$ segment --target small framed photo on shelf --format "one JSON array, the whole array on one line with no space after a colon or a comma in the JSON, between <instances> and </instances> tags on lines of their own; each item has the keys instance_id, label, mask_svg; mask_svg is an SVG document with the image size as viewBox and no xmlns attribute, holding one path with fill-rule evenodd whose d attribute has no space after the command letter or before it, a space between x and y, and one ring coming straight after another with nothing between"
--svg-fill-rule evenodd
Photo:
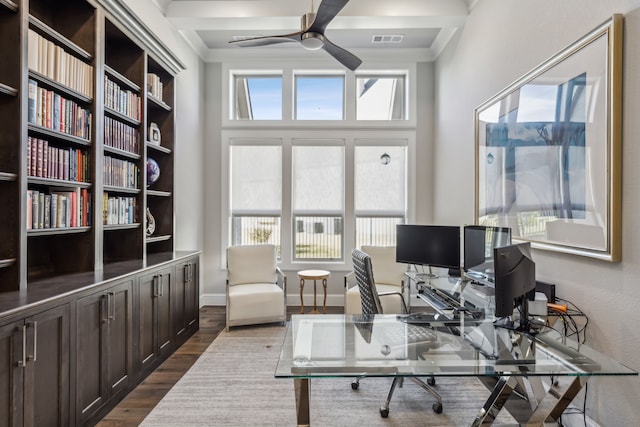
<instances>
[{"instance_id":1,"label":"small framed photo on shelf","mask_svg":"<svg viewBox=\"0 0 640 427\"><path fill-rule=\"evenodd\" d=\"M149 131L148 129L149 137L149 142L155 145L160 145L161 143L161 135L160 130L158 126L155 122L151 122L149 126Z\"/></svg>"}]
</instances>

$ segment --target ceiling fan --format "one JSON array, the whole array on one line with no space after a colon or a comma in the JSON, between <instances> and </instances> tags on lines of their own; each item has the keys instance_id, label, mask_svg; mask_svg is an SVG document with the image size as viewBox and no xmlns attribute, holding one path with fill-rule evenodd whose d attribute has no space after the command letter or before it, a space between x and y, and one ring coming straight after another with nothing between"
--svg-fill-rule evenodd
<instances>
[{"instance_id":1,"label":"ceiling fan","mask_svg":"<svg viewBox=\"0 0 640 427\"><path fill-rule=\"evenodd\" d=\"M354 71L362 62L358 57L329 41L324 34L326 27L350 0L323 0L318 7L317 12L313 14L313 0L312 1L312 12L304 14L301 18L301 31L285 35L265 36L229 41L241 47L251 47L293 42L298 42L305 48L309 50L314 50L323 49L350 70Z\"/></svg>"}]
</instances>

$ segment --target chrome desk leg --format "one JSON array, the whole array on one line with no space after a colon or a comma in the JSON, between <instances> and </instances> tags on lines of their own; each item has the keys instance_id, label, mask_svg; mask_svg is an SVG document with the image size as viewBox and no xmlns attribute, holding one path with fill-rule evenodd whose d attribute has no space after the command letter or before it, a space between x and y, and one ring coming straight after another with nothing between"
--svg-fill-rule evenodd
<instances>
[{"instance_id":1,"label":"chrome desk leg","mask_svg":"<svg viewBox=\"0 0 640 427\"><path fill-rule=\"evenodd\" d=\"M509 397L514 388L517 384L513 378L506 376L501 376L492 391L489 397L483 406L476 418L472 423L472 427L477 427L483 425L491 425Z\"/></svg>"},{"instance_id":2,"label":"chrome desk leg","mask_svg":"<svg viewBox=\"0 0 640 427\"><path fill-rule=\"evenodd\" d=\"M297 424L299 427L310 426L309 394L309 378L294 378L294 384L296 403Z\"/></svg>"},{"instance_id":3,"label":"chrome desk leg","mask_svg":"<svg viewBox=\"0 0 640 427\"><path fill-rule=\"evenodd\" d=\"M527 424L536 425L541 425L545 422L549 422L556 421L586 383L588 378L587 376L578 376L576 377L559 377L549 390L544 397L539 403L530 418Z\"/></svg>"}]
</instances>

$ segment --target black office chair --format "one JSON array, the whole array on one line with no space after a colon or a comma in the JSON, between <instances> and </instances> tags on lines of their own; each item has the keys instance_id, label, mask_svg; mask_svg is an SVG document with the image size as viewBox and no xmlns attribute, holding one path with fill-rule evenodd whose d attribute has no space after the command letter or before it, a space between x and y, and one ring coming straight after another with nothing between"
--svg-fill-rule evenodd
<instances>
[{"instance_id":1,"label":"black office chair","mask_svg":"<svg viewBox=\"0 0 640 427\"><path fill-rule=\"evenodd\" d=\"M380 297L394 296L401 298L403 309L405 313L407 312L406 305L404 298L400 292L386 293L377 294L375 284L370 256L364 252L357 249L353 249L352 254L353 267L356 279L360 292L362 304L362 316L371 316L377 314L383 314ZM409 378L426 391L433 395L437 400L432 407L435 413L441 413L443 409L441 396L430 386L435 385L434 377L429 378L426 383L419 378L413 377ZM384 404L380 409L380 413L383 418L387 418L389 411L389 404L395 389L398 385L402 386L403 377L395 376ZM352 381L352 389L357 389L359 386L359 379Z\"/></svg>"}]
</instances>

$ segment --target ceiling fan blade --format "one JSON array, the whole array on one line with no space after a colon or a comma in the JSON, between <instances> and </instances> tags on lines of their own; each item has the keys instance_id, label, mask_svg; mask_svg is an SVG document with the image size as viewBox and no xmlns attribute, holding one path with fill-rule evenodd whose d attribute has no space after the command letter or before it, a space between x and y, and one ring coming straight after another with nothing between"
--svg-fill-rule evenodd
<instances>
[{"instance_id":1,"label":"ceiling fan blade","mask_svg":"<svg viewBox=\"0 0 640 427\"><path fill-rule=\"evenodd\" d=\"M363 61L353 54L342 48L334 44L325 38L322 48L351 71L355 71L361 64Z\"/></svg>"},{"instance_id":2,"label":"ceiling fan blade","mask_svg":"<svg viewBox=\"0 0 640 427\"><path fill-rule=\"evenodd\" d=\"M315 20L307 30L308 31L323 34L326 27L330 23L349 1L350 0L323 0L321 4L318 7L316 14Z\"/></svg>"},{"instance_id":3,"label":"ceiling fan blade","mask_svg":"<svg viewBox=\"0 0 640 427\"><path fill-rule=\"evenodd\" d=\"M300 42L301 38L301 32L295 32L297 33L286 34L288 35L264 36L251 38L240 40L233 40L228 42L232 44L236 44L241 47L251 47L285 43L292 42Z\"/></svg>"}]
</instances>

